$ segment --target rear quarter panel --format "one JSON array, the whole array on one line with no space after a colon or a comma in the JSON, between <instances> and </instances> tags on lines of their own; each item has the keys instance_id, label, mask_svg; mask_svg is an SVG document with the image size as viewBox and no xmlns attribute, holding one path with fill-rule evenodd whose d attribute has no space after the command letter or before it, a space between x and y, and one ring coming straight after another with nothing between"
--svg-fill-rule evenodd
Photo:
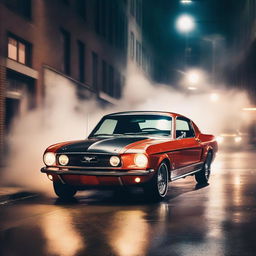
<instances>
[{"instance_id":1,"label":"rear quarter panel","mask_svg":"<svg viewBox=\"0 0 256 256\"><path fill-rule=\"evenodd\" d=\"M213 154L213 159L214 159L218 150L218 145L216 139L214 135L207 134L203 134L201 133L198 137L201 141L201 142L203 149L202 161L205 161L207 155L210 150Z\"/></svg>"}]
</instances>

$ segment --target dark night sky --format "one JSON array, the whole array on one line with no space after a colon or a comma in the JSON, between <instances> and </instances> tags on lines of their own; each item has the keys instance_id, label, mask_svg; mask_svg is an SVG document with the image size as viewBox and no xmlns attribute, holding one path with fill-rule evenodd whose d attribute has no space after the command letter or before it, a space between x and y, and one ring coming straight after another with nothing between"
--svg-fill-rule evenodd
<instances>
[{"instance_id":1,"label":"dark night sky","mask_svg":"<svg viewBox=\"0 0 256 256\"><path fill-rule=\"evenodd\" d=\"M155 49L157 55L165 65L171 66L171 68L176 68L180 65L181 56L184 52L185 41L184 36L177 31L175 27L175 21L180 14L190 14L195 18L196 24L196 28L190 35L190 40L191 44L196 44L205 36L216 34L223 35L229 44L232 40L232 32L235 27L235 22L238 22L236 18L237 14L244 3L244 0L194 0L192 5L182 5L179 0L146 0L144 3L145 16L144 14L144 29L146 32L146 38L151 42Z\"/></svg>"}]
</instances>

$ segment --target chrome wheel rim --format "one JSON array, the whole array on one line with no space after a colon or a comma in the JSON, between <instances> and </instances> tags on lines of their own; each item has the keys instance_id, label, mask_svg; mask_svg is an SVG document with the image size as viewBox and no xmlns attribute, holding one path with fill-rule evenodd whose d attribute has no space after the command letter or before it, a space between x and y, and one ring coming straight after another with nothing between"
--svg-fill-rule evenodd
<instances>
[{"instance_id":1,"label":"chrome wheel rim","mask_svg":"<svg viewBox=\"0 0 256 256\"><path fill-rule=\"evenodd\" d=\"M160 195L160 196L164 196L166 194L168 185L168 181L167 166L165 164L161 164L161 165L158 170L157 181L158 190Z\"/></svg>"}]
</instances>

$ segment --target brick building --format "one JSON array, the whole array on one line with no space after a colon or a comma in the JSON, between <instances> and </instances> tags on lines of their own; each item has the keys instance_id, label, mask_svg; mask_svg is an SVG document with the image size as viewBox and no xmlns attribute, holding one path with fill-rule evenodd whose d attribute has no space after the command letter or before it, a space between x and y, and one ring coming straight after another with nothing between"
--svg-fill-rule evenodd
<instances>
[{"instance_id":1,"label":"brick building","mask_svg":"<svg viewBox=\"0 0 256 256\"><path fill-rule=\"evenodd\" d=\"M129 62L133 62L150 77L153 62L142 36L142 0L28 0L0 0L0 7L0 139L0 148L2 156L6 135L9 131L13 118L43 104L46 92L51 89L54 84L64 79L76 87L80 96L86 98L93 97L104 102L113 102L122 96L122 89L125 82L126 70Z\"/></svg>"}]
</instances>

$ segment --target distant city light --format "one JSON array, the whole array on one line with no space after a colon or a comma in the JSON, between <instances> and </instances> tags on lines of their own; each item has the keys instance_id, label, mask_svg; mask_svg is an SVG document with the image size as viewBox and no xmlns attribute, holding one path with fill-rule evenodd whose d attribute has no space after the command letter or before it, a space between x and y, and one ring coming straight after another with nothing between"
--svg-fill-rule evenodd
<instances>
[{"instance_id":1,"label":"distant city light","mask_svg":"<svg viewBox=\"0 0 256 256\"><path fill-rule=\"evenodd\" d=\"M256 111L256 107L249 107L247 108L243 108L244 111Z\"/></svg>"},{"instance_id":2,"label":"distant city light","mask_svg":"<svg viewBox=\"0 0 256 256\"><path fill-rule=\"evenodd\" d=\"M184 4L191 4L192 2L192 0L181 0L181 3Z\"/></svg>"},{"instance_id":3,"label":"distant city light","mask_svg":"<svg viewBox=\"0 0 256 256\"><path fill-rule=\"evenodd\" d=\"M197 88L195 87L191 87L191 86L186 89L191 90L197 90Z\"/></svg>"},{"instance_id":4,"label":"distant city light","mask_svg":"<svg viewBox=\"0 0 256 256\"><path fill-rule=\"evenodd\" d=\"M187 33L193 30L195 26L195 23L193 17L189 15L181 15L177 20L176 25L177 29L181 32Z\"/></svg>"}]
</instances>

